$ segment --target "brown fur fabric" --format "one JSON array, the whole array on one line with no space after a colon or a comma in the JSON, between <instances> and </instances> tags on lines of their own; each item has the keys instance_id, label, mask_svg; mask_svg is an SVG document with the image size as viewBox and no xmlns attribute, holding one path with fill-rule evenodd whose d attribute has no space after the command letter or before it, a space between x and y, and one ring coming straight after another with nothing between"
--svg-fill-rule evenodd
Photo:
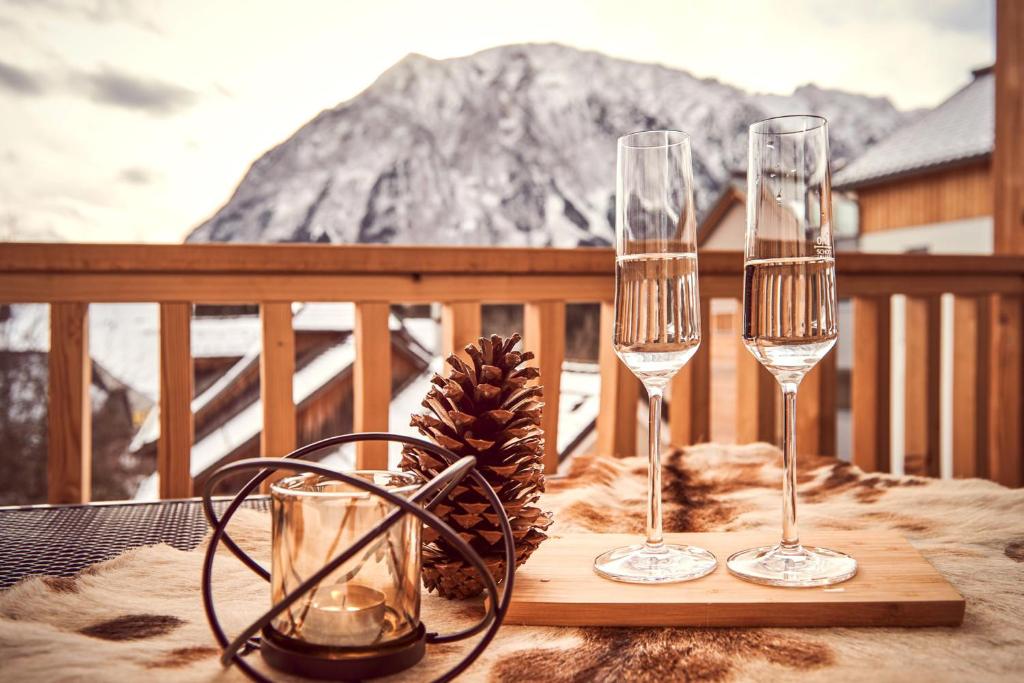
<instances>
[{"instance_id":1,"label":"brown fur fabric","mask_svg":"<svg viewBox=\"0 0 1024 683\"><path fill-rule=\"evenodd\" d=\"M894 529L904 534L967 598L967 613L962 628L902 629L599 629L507 627L463 679L493 681L765 681L801 679L809 681L1020 680L1024 660L1024 490L1009 490L982 480L942 481L870 474L828 458L803 458L799 474L801 528ZM223 671L202 611L197 589L201 555L157 546L136 549L72 578L31 578L0 594L0 679L15 681L132 681L155 677L162 681L242 680L238 671ZM668 457L663 478L667 530L776 529L780 515L779 451L761 443L747 446L702 445ZM550 480L545 505L556 511L556 530L642 532L646 474L643 460L579 459L566 479ZM269 589L226 553L214 567L218 608L229 634L236 632L267 606ZM425 595L422 616L430 629L449 631L469 624L480 614L477 602L449 602ZM245 510L236 519L234 533L242 545L264 559L268 557L269 519ZM419 682L437 675L459 658L465 647L451 644L429 649L426 661L398 679Z\"/></svg>"}]
</instances>

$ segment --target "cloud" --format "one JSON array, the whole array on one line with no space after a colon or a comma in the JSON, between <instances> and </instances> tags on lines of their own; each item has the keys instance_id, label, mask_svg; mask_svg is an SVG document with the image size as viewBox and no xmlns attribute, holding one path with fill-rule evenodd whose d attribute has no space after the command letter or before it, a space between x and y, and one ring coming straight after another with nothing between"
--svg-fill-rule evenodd
<instances>
[{"instance_id":1,"label":"cloud","mask_svg":"<svg viewBox=\"0 0 1024 683\"><path fill-rule=\"evenodd\" d=\"M158 26L148 15L148 11L152 9L148 3L138 3L131 0L6 0L11 4L73 18L82 18L98 25L122 22L156 33L161 32Z\"/></svg>"},{"instance_id":2,"label":"cloud","mask_svg":"<svg viewBox=\"0 0 1024 683\"><path fill-rule=\"evenodd\" d=\"M72 76L71 82L87 97L97 103L142 111L156 115L168 115L192 106L197 100L196 93L180 86L155 79L142 78L114 70L108 67L96 73L78 72Z\"/></svg>"},{"instance_id":3,"label":"cloud","mask_svg":"<svg viewBox=\"0 0 1024 683\"><path fill-rule=\"evenodd\" d=\"M45 91L44 80L39 76L17 66L0 61L0 89L5 89L20 95L40 95Z\"/></svg>"},{"instance_id":4,"label":"cloud","mask_svg":"<svg viewBox=\"0 0 1024 683\"><path fill-rule=\"evenodd\" d=\"M994 0L965 0L947 2L925 3L920 7L929 21L935 26L963 33L989 35L993 33L995 28L994 5Z\"/></svg>"},{"instance_id":5,"label":"cloud","mask_svg":"<svg viewBox=\"0 0 1024 683\"><path fill-rule=\"evenodd\" d=\"M940 30L969 35L992 36L995 28L994 0L907 0L865 3L838 3L833 0L812 0L809 9L825 21L843 23L854 21L883 24L900 21L926 24Z\"/></svg>"},{"instance_id":6,"label":"cloud","mask_svg":"<svg viewBox=\"0 0 1024 683\"><path fill-rule=\"evenodd\" d=\"M121 170L118 174L118 179L131 184L140 185L150 184L156 180L156 174L150 170L140 167L129 167Z\"/></svg>"},{"instance_id":7,"label":"cloud","mask_svg":"<svg viewBox=\"0 0 1024 683\"><path fill-rule=\"evenodd\" d=\"M49 93L52 82L67 83L68 89L96 103L141 111L156 115L168 115L192 106L199 99L195 92L181 86L160 80L133 75L107 67L95 72L83 71L70 71L63 74L44 75L0 60L0 91L6 91L23 96L41 96Z\"/></svg>"}]
</instances>

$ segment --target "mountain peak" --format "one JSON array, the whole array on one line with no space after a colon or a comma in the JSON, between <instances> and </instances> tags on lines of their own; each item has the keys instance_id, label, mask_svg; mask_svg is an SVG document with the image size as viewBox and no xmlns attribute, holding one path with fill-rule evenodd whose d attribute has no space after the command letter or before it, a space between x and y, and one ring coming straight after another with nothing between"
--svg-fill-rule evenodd
<instances>
[{"instance_id":1,"label":"mountain peak","mask_svg":"<svg viewBox=\"0 0 1024 683\"><path fill-rule=\"evenodd\" d=\"M413 53L396 63L362 94L321 114L255 163L227 204L189 236L189 241L303 241L474 244L514 246L568 246L611 243L613 238L615 139L628 131L657 128L680 128L693 134L694 177L698 208L709 207L746 157L746 126L760 118L792 112L820 113L830 118L834 160L838 165L893 129L905 117L886 100L804 85L788 96L751 94L713 79L699 79L682 70L622 60L553 43L503 45L463 57L440 60Z\"/></svg>"}]
</instances>

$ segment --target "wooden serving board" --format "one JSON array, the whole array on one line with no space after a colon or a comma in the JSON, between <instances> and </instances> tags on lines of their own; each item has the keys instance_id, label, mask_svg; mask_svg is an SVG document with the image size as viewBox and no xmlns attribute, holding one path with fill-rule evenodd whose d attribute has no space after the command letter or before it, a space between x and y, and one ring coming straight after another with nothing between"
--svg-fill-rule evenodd
<instances>
[{"instance_id":1,"label":"wooden serving board","mask_svg":"<svg viewBox=\"0 0 1024 683\"><path fill-rule=\"evenodd\" d=\"M610 581L597 576L592 569L593 558L611 548L640 542L637 535L573 533L551 535L516 574L514 593L506 619L506 624L577 626L775 626L798 627L846 626L956 626L962 624L965 600L902 536L891 532L834 532L813 532L802 542L848 552L858 560L858 574L847 582L829 587L795 589L755 585L730 575L724 563L735 551L776 542L777 538L762 532L682 533L666 534L666 542L697 545L713 552L720 563L713 573L695 581L658 585L634 585Z\"/></svg>"}]
</instances>

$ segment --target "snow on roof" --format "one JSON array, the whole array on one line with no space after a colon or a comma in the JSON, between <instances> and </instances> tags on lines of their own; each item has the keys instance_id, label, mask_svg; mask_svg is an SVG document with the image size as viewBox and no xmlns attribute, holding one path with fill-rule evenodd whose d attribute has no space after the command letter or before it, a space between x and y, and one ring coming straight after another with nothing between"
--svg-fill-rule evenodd
<instances>
[{"instance_id":1,"label":"snow on roof","mask_svg":"<svg viewBox=\"0 0 1024 683\"><path fill-rule=\"evenodd\" d=\"M436 321L430 318L406 318L401 321L403 327L415 343L410 349L429 364L439 352L440 346L440 327Z\"/></svg>"},{"instance_id":2,"label":"snow on roof","mask_svg":"<svg viewBox=\"0 0 1024 683\"><path fill-rule=\"evenodd\" d=\"M421 403L430 386L430 379L441 366L441 359L435 358L429 367L404 386L392 399L389 409L388 431L407 436L420 436L417 430L409 424L411 415L424 412ZM321 460L324 465L343 470L353 469L355 465L355 444L345 444ZM388 469L396 469L401 456L401 445L397 443L390 443L388 453Z\"/></svg>"},{"instance_id":3,"label":"snow on roof","mask_svg":"<svg viewBox=\"0 0 1024 683\"><path fill-rule=\"evenodd\" d=\"M158 363L159 333L157 304L141 303L121 304L92 304L89 308L89 348L91 357L117 380L155 402L158 397L159 372ZM15 304L10 307L11 317L0 325L0 350L49 352L49 306L45 304Z\"/></svg>"},{"instance_id":4,"label":"snow on roof","mask_svg":"<svg viewBox=\"0 0 1024 683\"><path fill-rule=\"evenodd\" d=\"M89 345L91 357L118 380L156 403L159 397L159 306L153 303L123 303L119 304L91 304L89 308ZM194 358L249 357L256 348L257 354L261 343L261 324L258 316L195 316L191 322L191 351ZM0 351L49 351L49 307L44 304L15 304L10 307L11 317L0 324ZM354 305L350 303L318 303L301 304L293 318L293 328L297 331L351 331L354 326ZM393 315L390 323L391 329L398 329L402 324Z\"/></svg>"},{"instance_id":5,"label":"snow on roof","mask_svg":"<svg viewBox=\"0 0 1024 683\"><path fill-rule=\"evenodd\" d=\"M355 307L353 303L345 302L313 302L299 305L293 317L293 329L297 331L350 331L354 329L355 321ZM394 321L391 328L394 329Z\"/></svg>"},{"instance_id":6,"label":"snow on roof","mask_svg":"<svg viewBox=\"0 0 1024 683\"><path fill-rule=\"evenodd\" d=\"M874 145L836 174L833 183L836 188L852 188L880 181L891 177L939 167L953 163L986 156L992 152L994 145L994 94L995 78L991 69L976 71L974 80L937 107L921 116L909 125L897 128L893 134Z\"/></svg>"},{"instance_id":7,"label":"snow on roof","mask_svg":"<svg viewBox=\"0 0 1024 683\"><path fill-rule=\"evenodd\" d=\"M28 352L26 351L49 352L49 319L48 306L44 304L10 304L9 309L9 318L0 323L0 351Z\"/></svg>"},{"instance_id":8,"label":"snow on roof","mask_svg":"<svg viewBox=\"0 0 1024 683\"><path fill-rule=\"evenodd\" d=\"M586 436L595 424L600 404L600 376L597 364L565 362L563 366L561 381L561 399L559 405L558 452L564 453ZM409 424L411 415L426 412L421 403L430 386L430 379L441 366L441 359L435 358L431 366L404 387L392 400L389 411L389 431L408 436L420 436L417 430ZM355 465L355 444L346 444L321 460L322 464L342 470L352 469ZM401 445L396 443L389 444L388 465L391 469L397 468L401 453Z\"/></svg>"},{"instance_id":9,"label":"snow on roof","mask_svg":"<svg viewBox=\"0 0 1024 683\"><path fill-rule=\"evenodd\" d=\"M597 365L566 361L562 367L561 392L558 415L558 452L565 453L586 436L595 424L600 406L600 376ZM192 446L189 470L195 477L217 464L220 460L259 434L263 424L262 402L258 399ZM321 353L296 372L293 384L293 396L296 406L350 366L355 358L354 338L350 337ZM388 414L388 429L394 433L418 436L417 430L409 424L411 416L424 411L421 403L430 386L430 378L442 369L443 359L432 354L429 367L404 386L392 397ZM392 315L392 325L403 327L431 354L436 347L438 339L438 324L429 318L409 318L399 321ZM352 469L355 465L355 445L348 443L323 458L321 463L340 469ZM155 408L135 439L153 440L159 437L160 423L159 414ZM155 473L142 481L135 496L138 501L157 498L158 482ZM388 468L396 468L401 455L401 444L391 443L388 450ZM215 385L193 400L193 411L207 400L204 396L215 389ZM231 369L230 374L253 360L247 355Z\"/></svg>"},{"instance_id":10,"label":"snow on roof","mask_svg":"<svg viewBox=\"0 0 1024 683\"><path fill-rule=\"evenodd\" d=\"M190 471L194 478L216 464L223 458L259 434L263 425L262 402L258 398L193 445L191 452ZM293 400L297 406L329 381L350 367L355 357L354 339L350 335L342 342L328 348L296 372L293 381ZM136 500L157 498L158 485L157 475L153 474L142 481L135 495Z\"/></svg>"},{"instance_id":11,"label":"snow on roof","mask_svg":"<svg viewBox=\"0 0 1024 683\"><path fill-rule=\"evenodd\" d=\"M340 331L351 330L354 319L354 304L330 304L306 304L295 315L293 322L293 329L305 331L320 330L335 330ZM240 359L202 393L191 401L191 410L195 414L222 392L229 388L243 372L259 361L261 350L261 340L256 340L245 352ZM146 445L159 439L159 405L155 405L130 443L128 452L137 452ZM293 393L297 405L300 400L299 395L308 396L321 385L312 388L306 393L307 387L299 388L300 377L317 377L312 374L302 374L297 372L293 381ZM389 318L389 327L394 330L402 328L402 322L393 315ZM316 363L320 357L316 357L310 364Z\"/></svg>"},{"instance_id":12,"label":"snow on roof","mask_svg":"<svg viewBox=\"0 0 1024 683\"><path fill-rule=\"evenodd\" d=\"M557 442L558 452L564 454L571 450L594 426L600 409L600 377L598 365L591 363L580 363L564 362L561 377Z\"/></svg>"}]
</instances>

